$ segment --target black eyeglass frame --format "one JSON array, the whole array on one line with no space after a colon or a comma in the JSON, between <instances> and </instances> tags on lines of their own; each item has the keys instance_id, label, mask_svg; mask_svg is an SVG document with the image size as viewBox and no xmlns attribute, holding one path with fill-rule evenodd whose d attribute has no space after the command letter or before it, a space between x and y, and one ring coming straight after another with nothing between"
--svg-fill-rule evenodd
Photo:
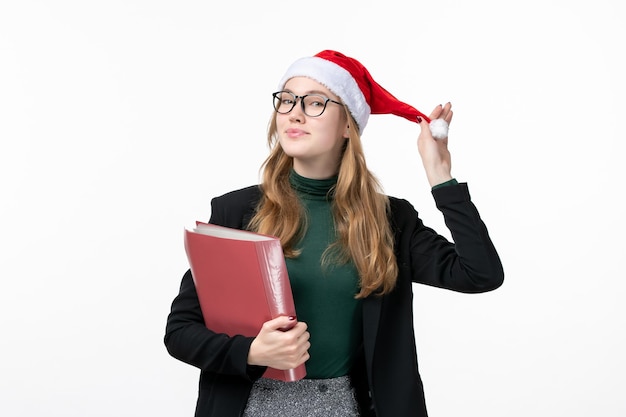
<instances>
[{"instance_id":1,"label":"black eyeglass frame","mask_svg":"<svg viewBox=\"0 0 626 417\"><path fill-rule=\"evenodd\" d=\"M273 99L273 106L275 111L280 114L287 114L291 112L295 107L297 103L298 99L300 99L300 102L303 113L309 117L318 117L322 115L327 107L328 101L339 105L344 106L344 104L319 94L308 94L300 96L296 95L291 92L282 90L277 92L272 93ZM321 112L314 116L310 115L306 112L304 103L304 99L309 96L313 96L318 97L324 99L324 106ZM283 93L290 94L294 98L293 103L291 107L288 111L279 111L277 108L277 102L279 106L281 102L279 95Z\"/></svg>"}]
</instances>

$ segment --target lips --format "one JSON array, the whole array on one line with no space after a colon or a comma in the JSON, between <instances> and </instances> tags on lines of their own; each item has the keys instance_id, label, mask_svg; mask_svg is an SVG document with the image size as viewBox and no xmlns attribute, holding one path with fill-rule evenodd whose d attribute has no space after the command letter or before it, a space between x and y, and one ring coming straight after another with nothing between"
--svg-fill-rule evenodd
<instances>
[{"instance_id":1,"label":"lips","mask_svg":"<svg viewBox=\"0 0 626 417\"><path fill-rule=\"evenodd\" d=\"M296 138L301 137L307 134L308 133L303 130L295 128L289 128L291 129L287 129L285 133L290 138Z\"/></svg>"}]
</instances>

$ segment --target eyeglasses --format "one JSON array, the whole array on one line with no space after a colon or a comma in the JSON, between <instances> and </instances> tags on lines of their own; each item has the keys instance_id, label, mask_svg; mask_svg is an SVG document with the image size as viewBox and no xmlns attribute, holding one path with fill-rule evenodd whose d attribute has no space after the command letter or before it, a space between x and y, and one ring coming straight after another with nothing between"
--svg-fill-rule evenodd
<instances>
[{"instance_id":1,"label":"eyeglasses","mask_svg":"<svg viewBox=\"0 0 626 417\"><path fill-rule=\"evenodd\" d=\"M298 99L300 99L301 104L304 114L310 117L317 117L323 114L326 108L326 105L330 102L344 106L342 105L344 104L318 94L298 96L290 92L284 91L280 91L272 94L274 108L277 113L284 114L291 112L296 105Z\"/></svg>"}]
</instances>

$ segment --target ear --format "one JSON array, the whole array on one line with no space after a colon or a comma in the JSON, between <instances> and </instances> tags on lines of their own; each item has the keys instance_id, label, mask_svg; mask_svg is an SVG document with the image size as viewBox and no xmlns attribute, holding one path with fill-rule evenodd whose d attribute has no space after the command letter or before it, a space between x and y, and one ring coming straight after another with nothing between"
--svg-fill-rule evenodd
<instances>
[{"instance_id":1,"label":"ear","mask_svg":"<svg viewBox=\"0 0 626 417\"><path fill-rule=\"evenodd\" d=\"M343 138L349 139L347 138L349 138L350 129L350 125L351 124L347 123L345 129L344 128Z\"/></svg>"}]
</instances>

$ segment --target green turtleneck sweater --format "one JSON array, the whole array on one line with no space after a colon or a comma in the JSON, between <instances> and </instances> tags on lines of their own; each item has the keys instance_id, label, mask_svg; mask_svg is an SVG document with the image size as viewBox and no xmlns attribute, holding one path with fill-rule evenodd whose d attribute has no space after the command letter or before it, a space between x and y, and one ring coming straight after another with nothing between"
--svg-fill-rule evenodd
<instances>
[{"instance_id":1,"label":"green turtleneck sweater","mask_svg":"<svg viewBox=\"0 0 626 417\"><path fill-rule=\"evenodd\" d=\"M313 379L338 377L348 374L362 339L362 314L361 301L354 298L359 290L359 277L353 263L321 265L322 255L329 245L337 239L331 210L332 194L328 192L337 183L337 177L324 180L314 180L303 177L291 170L290 181L306 211L307 221L307 228L296 248L302 251L296 259L286 259L286 263L294 298L298 320L307 323L311 346L309 350L310 358L306 363L307 378ZM457 184L457 180L453 179L432 188Z\"/></svg>"},{"instance_id":2,"label":"green turtleneck sweater","mask_svg":"<svg viewBox=\"0 0 626 417\"><path fill-rule=\"evenodd\" d=\"M348 374L362 338L362 316L361 301L354 298L359 290L359 277L353 263L321 265L322 255L329 245L335 241L336 237L331 208L332 196L328 197L329 191L336 183L337 177L325 180L314 180L303 177L292 171L290 181L306 211L308 227L296 248L302 251L296 259L286 259L298 320L307 323L311 346L309 350L310 358L306 363L307 378L331 378Z\"/></svg>"}]
</instances>

